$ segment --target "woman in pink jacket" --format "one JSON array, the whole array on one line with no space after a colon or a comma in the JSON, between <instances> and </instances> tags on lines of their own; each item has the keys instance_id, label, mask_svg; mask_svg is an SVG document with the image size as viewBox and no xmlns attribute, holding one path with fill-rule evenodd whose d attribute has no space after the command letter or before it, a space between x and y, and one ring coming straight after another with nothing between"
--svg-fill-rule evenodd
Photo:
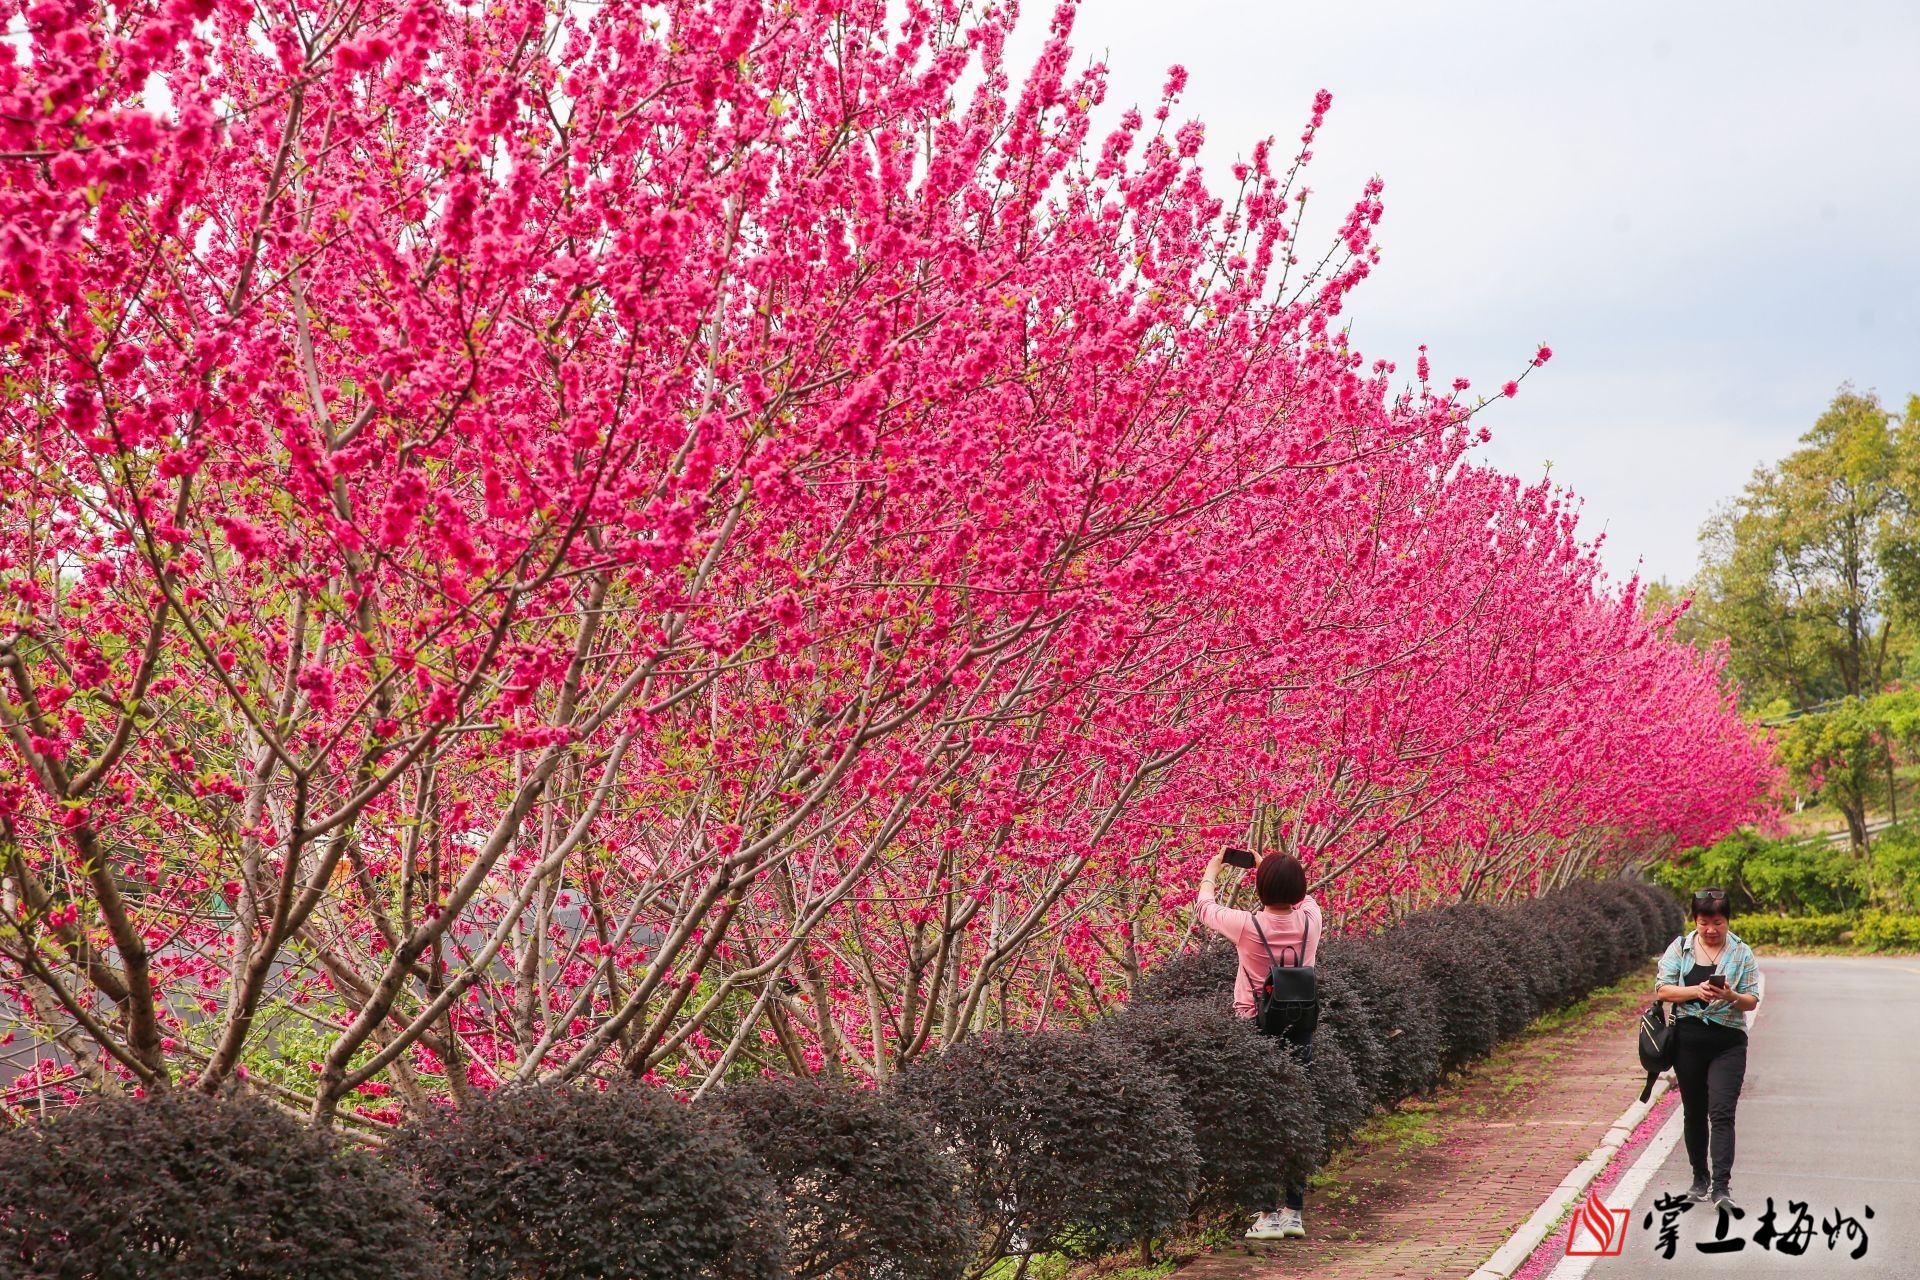
<instances>
[{"instance_id":1,"label":"woman in pink jacket","mask_svg":"<svg viewBox=\"0 0 1920 1280\"><path fill-rule=\"evenodd\" d=\"M1255 873L1255 887L1263 907L1258 913L1223 907L1216 901L1216 882L1224 857L1218 854L1207 864L1196 900L1196 913L1201 923L1234 944L1239 956L1234 991L1234 1012L1249 1019L1255 1015L1254 987L1264 980L1275 956L1298 956L1297 964L1312 967L1322 932L1320 906L1306 892L1306 874L1298 859L1289 854L1271 853L1261 860ZM1260 1215L1245 1235L1251 1239L1275 1239L1304 1236L1304 1187L1289 1185L1279 1208ZM1300 1044L1302 1064L1312 1062L1312 1037Z\"/></svg>"}]
</instances>

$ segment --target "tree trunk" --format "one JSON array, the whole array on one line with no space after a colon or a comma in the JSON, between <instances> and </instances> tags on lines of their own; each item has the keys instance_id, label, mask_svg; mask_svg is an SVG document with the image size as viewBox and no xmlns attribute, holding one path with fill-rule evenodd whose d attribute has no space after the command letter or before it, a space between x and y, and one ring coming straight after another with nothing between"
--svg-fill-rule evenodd
<instances>
[{"instance_id":1,"label":"tree trunk","mask_svg":"<svg viewBox=\"0 0 1920 1280\"><path fill-rule=\"evenodd\" d=\"M1896 786L1895 764L1891 744L1884 746L1888 791L1888 802L1891 822L1895 823L1899 822Z\"/></svg>"},{"instance_id":2,"label":"tree trunk","mask_svg":"<svg viewBox=\"0 0 1920 1280\"><path fill-rule=\"evenodd\" d=\"M1863 856L1868 848L1865 802L1863 798L1850 800L1841 807L1848 828L1850 849L1856 857Z\"/></svg>"}]
</instances>

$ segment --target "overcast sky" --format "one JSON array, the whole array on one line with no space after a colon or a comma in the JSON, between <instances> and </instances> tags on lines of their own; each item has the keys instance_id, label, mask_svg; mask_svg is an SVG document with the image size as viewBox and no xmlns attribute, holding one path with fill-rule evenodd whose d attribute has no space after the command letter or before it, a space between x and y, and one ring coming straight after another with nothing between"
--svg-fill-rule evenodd
<instances>
[{"instance_id":1,"label":"overcast sky","mask_svg":"<svg viewBox=\"0 0 1920 1280\"><path fill-rule=\"evenodd\" d=\"M1371 173L1385 179L1384 262L1349 307L1357 348L1411 370L1417 343L1429 343L1437 377L1465 376L1489 395L1545 340L1556 358L1491 415L1493 461L1529 477L1544 465L1585 499L1585 528L1606 533L1610 569L1682 581L1694 571L1699 523L1760 464L1783 455L1845 380L1901 405L1920 380L1920 5L1829 0L1824 3L1337 3L1290 0L1084 0L1074 46L1112 67L1111 107L1154 104L1170 63L1190 70L1181 113L1208 124L1207 166L1223 190L1227 166L1262 136L1296 139L1315 89L1331 89L1335 105L1316 143L1311 178L1326 235ZM1050 6L1028 0L1023 21L1030 45Z\"/></svg>"}]
</instances>

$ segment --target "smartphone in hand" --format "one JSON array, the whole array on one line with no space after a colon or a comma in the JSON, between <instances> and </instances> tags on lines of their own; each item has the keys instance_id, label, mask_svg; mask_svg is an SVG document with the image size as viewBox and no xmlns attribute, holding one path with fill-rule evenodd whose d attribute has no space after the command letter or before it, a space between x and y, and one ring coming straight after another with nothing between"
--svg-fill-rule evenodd
<instances>
[{"instance_id":1,"label":"smartphone in hand","mask_svg":"<svg viewBox=\"0 0 1920 1280\"><path fill-rule=\"evenodd\" d=\"M1248 850L1235 847L1226 847L1223 851L1223 862L1227 865L1238 867L1244 869L1251 869L1255 867L1256 861L1254 854Z\"/></svg>"},{"instance_id":2,"label":"smartphone in hand","mask_svg":"<svg viewBox=\"0 0 1920 1280\"><path fill-rule=\"evenodd\" d=\"M1709 976L1703 985L1715 996L1725 996L1729 990L1729 985L1724 975L1716 973Z\"/></svg>"}]
</instances>

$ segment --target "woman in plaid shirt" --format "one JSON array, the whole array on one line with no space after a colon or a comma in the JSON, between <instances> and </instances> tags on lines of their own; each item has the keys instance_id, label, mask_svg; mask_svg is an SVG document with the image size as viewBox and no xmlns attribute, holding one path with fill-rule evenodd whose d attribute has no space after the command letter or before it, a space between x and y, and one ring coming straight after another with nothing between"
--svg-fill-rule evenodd
<instances>
[{"instance_id":1,"label":"woman in plaid shirt","mask_svg":"<svg viewBox=\"0 0 1920 1280\"><path fill-rule=\"evenodd\" d=\"M1751 948L1728 929L1728 895L1717 887L1698 890L1690 902L1694 931L1675 939L1661 959L1655 998L1674 1005L1675 1067L1684 1109L1684 1136L1694 1178L1688 1194L1696 1203L1710 1200L1717 1206L1733 1207L1729 1181L1734 1154L1735 1112L1744 1077L1748 1038L1744 1014L1758 1005L1758 966Z\"/></svg>"}]
</instances>

